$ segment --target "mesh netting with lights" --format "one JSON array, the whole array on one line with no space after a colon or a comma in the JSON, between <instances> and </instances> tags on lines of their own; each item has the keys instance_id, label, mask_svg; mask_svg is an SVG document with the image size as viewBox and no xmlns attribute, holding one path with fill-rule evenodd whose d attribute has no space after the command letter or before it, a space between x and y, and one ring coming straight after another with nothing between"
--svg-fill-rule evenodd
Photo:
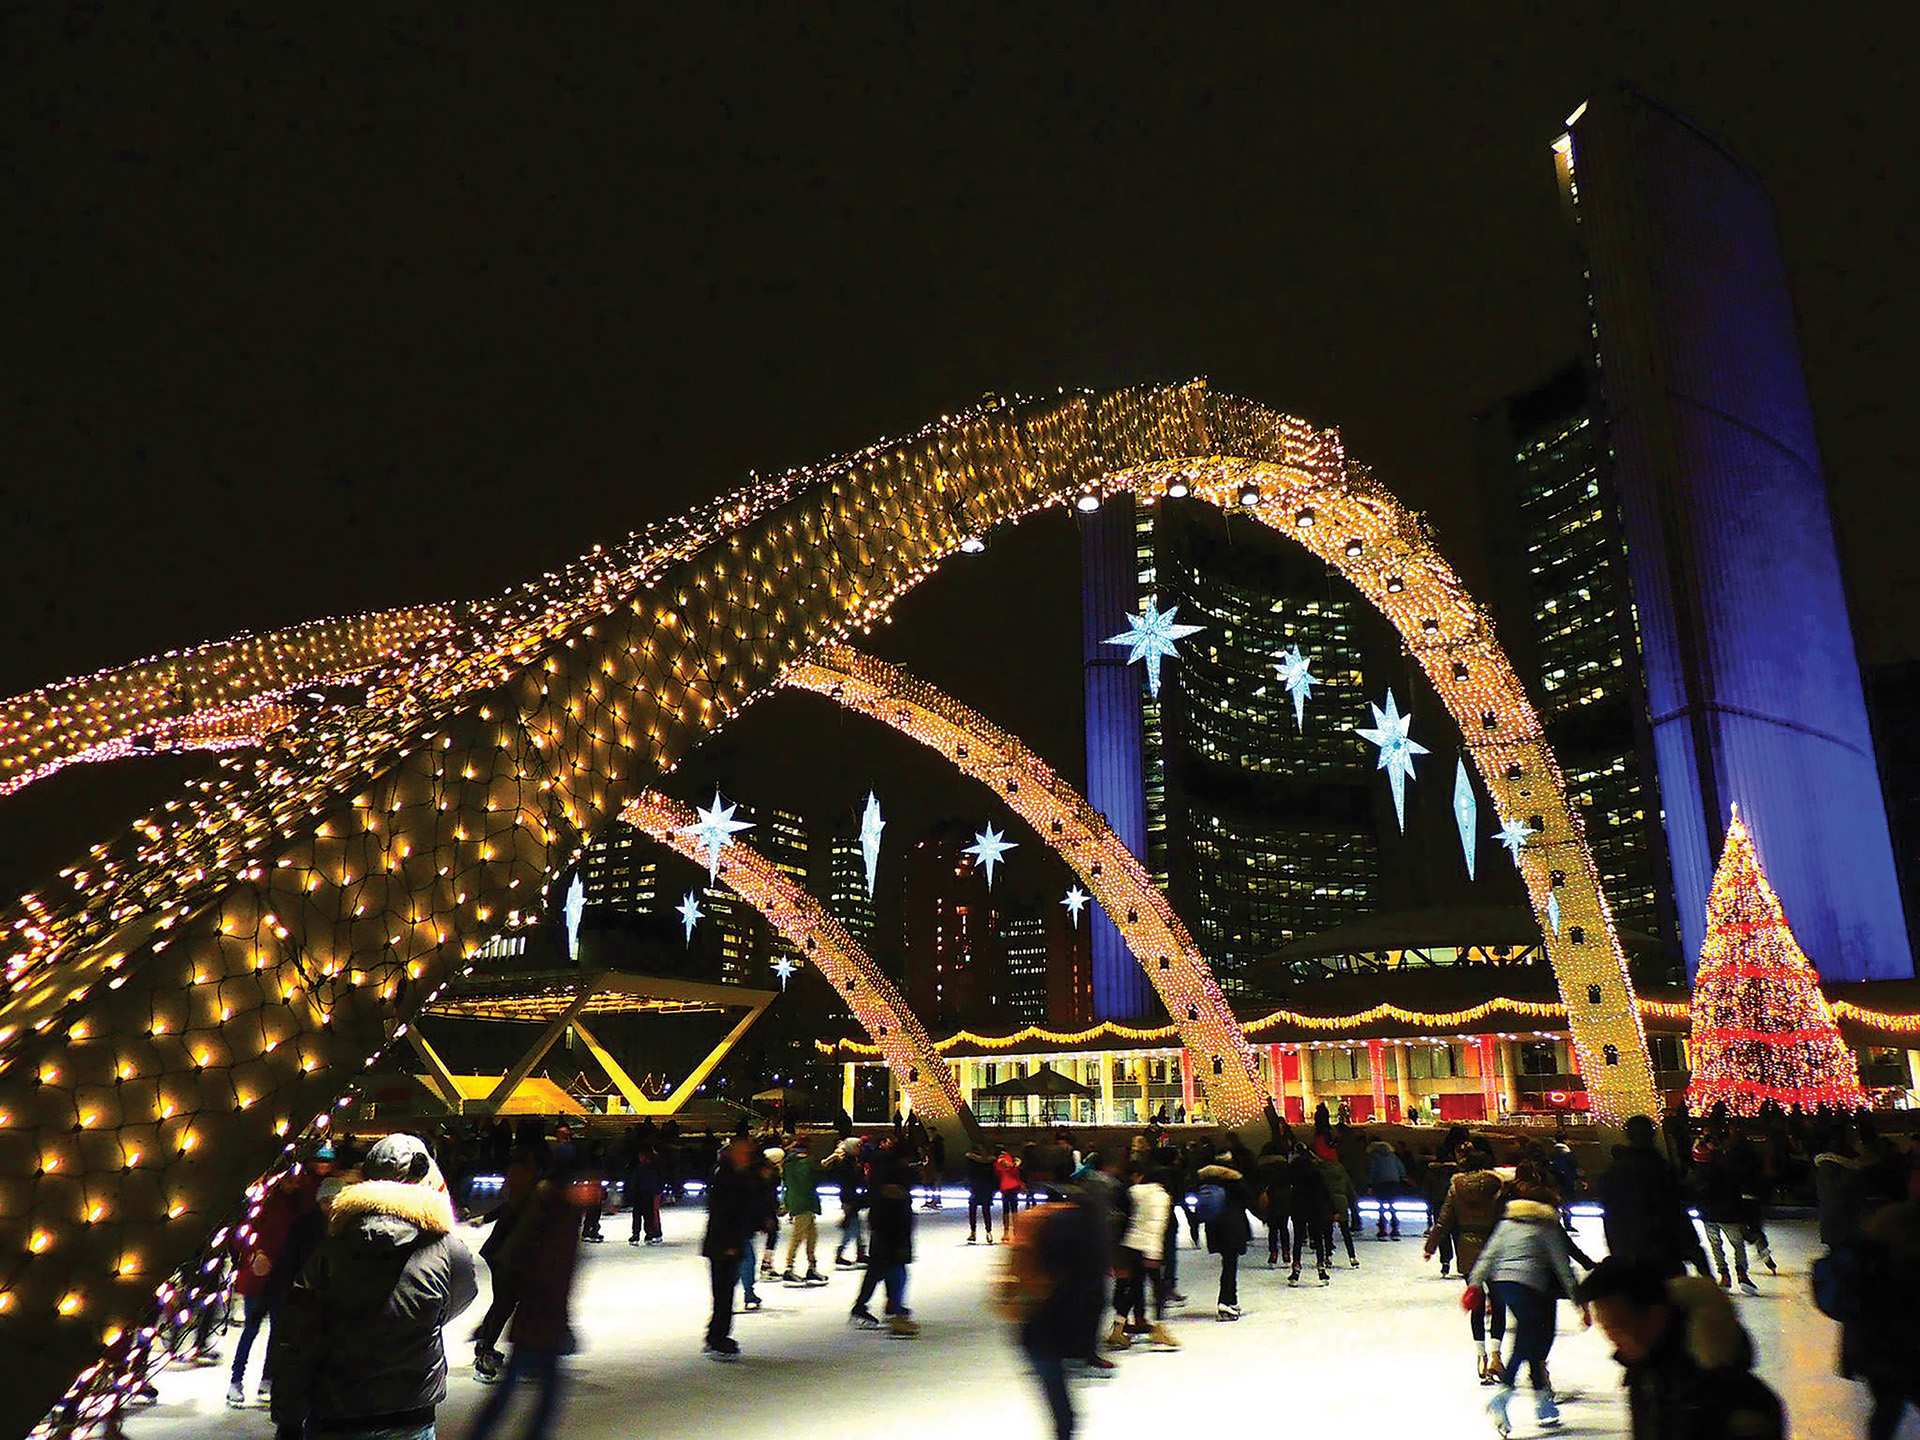
<instances>
[{"instance_id":1,"label":"mesh netting with lights","mask_svg":"<svg viewBox=\"0 0 1920 1440\"><path fill-rule=\"evenodd\" d=\"M166 1350L167 1335L223 1296L226 1249L269 1178L293 1163L421 1011L502 931L533 923L591 833L727 721L772 693L788 665L885 618L903 593L998 527L1050 506L1188 492L1291 536L1336 568L1390 619L1463 733L1462 745L1502 817L1524 822L1531 837L1517 859L1536 912L1560 917L1545 936L1597 1113L1618 1118L1655 1104L1639 1013L1591 856L1535 713L1491 630L1418 519L1347 459L1337 434L1194 384L981 405L904 438L744 487L492 599L183 652L151 686L142 666L76 679L0 709L0 758L17 784L57 762L103 754L165 724L258 748L224 753L218 768L0 914L0 1353L14 1382L0 1392L0 1427L22 1433L68 1392L74 1414L118 1405ZM349 676L366 687L351 703L287 704L303 686ZM271 702L282 707L243 726L215 721Z\"/></svg>"}]
</instances>

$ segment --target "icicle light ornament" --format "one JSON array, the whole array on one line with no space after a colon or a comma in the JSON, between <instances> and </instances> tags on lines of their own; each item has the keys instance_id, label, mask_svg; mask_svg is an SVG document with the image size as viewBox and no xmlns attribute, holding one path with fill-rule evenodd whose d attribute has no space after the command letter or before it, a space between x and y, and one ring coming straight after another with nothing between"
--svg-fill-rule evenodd
<instances>
[{"instance_id":1,"label":"icicle light ornament","mask_svg":"<svg viewBox=\"0 0 1920 1440\"><path fill-rule=\"evenodd\" d=\"M1841 1037L1815 969L1795 940L1783 909L1760 864L1752 837L1735 805L1707 902L1707 927L1693 990L1689 1108L1701 1116L1723 1102L1734 1116L1754 1116L1765 1101L1809 1111L1822 1104L1849 1110L1868 1105L1854 1056Z\"/></svg>"},{"instance_id":2,"label":"icicle light ornament","mask_svg":"<svg viewBox=\"0 0 1920 1440\"><path fill-rule=\"evenodd\" d=\"M204 647L248 657L218 674L218 694L153 677L150 661L0 704L0 750L16 759L9 778L148 733L155 715L282 701L323 677L356 676L357 703L319 706L219 766L0 914L0 1350L15 1381L0 1398L0 1429L24 1434L83 1370L86 1394L125 1388L130 1358L164 1302L154 1286L200 1254L309 1125L332 1112L413 1018L499 934L558 908L548 889L579 860L593 831L820 647L865 633L971 538L1080 496L1189 494L1291 536L1350 580L1393 624L1452 716L1497 813L1527 817L1534 834L1519 865L1537 914L1557 887L1563 924L1547 941L1597 1114L1615 1120L1656 1103L1634 996L1593 864L1536 714L1477 606L1412 515L1348 459L1335 432L1190 384L982 403L902 438L746 485L489 600L338 621L368 656L324 653L312 626Z\"/></svg>"}]
</instances>

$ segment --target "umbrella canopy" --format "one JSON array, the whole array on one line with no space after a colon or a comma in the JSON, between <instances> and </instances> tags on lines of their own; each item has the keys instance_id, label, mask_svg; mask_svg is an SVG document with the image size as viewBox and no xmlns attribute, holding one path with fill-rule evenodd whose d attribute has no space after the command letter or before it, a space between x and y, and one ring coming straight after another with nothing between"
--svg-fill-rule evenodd
<instances>
[{"instance_id":1,"label":"umbrella canopy","mask_svg":"<svg viewBox=\"0 0 1920 1440\"><path fill-rule=\"evenodd\" d=\"M1094 1098L1095 1093L1092 1089L1061 1074L1048 1066L1043 1065L1030 1075L1015 1077L975 1091L976 1097L1012 1097L1017 1096Z\"/></svg>"}]
</instances>

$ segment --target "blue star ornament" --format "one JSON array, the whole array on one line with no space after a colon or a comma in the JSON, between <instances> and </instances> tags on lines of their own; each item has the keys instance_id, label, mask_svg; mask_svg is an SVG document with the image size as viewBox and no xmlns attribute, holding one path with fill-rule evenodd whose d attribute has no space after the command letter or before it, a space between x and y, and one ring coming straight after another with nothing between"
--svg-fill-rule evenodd
<instances>
[{"instance_id":1,"label":"blue star ornament","mask_svg":"<svg viewBox=\"0 0 1920 1440\"><path fill-rule=\"evenodd\" d=\"M754 827L751 822L737 821L733 817L739 806L724 803L721 793L716 789L713 804L705 809L696 807L698 822L694 825L678 829L675 833L693 838L706 850L711 880L716 878L721 853L733 840L734 833Z\"/></svg>"},{"instance_id":2,"label":"blue star ornament","mask_svg":"<svg viewBox=\"0 0 1920 1440\"><path fill-rule=\"evenodd\" d=\"M1520 821L1512 819L1504 819L1499 831L1495 832L1494 838L1507 849L1517 866L1520 862L1521 854L1534 833L1530 826Z\"/></svg>"},{"instance_id":3,"label":"blue star ornament","mask_svg":"<svg viewBox=\"0 0 1920 1440\"><path fill-rule=\"evenodd\" d=\"M965 848L964 853L975 856L984 868L989 889L993 882L995 866L1002 862L1007 851L1017 847L1017 842L1010 842L989 823L982 832L976 835L976 844Z\"/></svg>"},{"instance_id":4,"label":"blue star ornament","mask_svg":"<svg viewBox=\"0 0 1920 1440\"><path fill-rule=\"evenodd\" d=\"M1470 881L1475 878L1476 866L1477 798L1462 756L1457 761L1453 798L1453 809Z\"/></svg>"},{"instance_id":5,"label":"blue star ornament","mask_svg":"<svg viewBox=\"0 0 1920 1440\"><path fill-rule=\"evenodd\" d=\"M1080 915L1091 897L1075 883L1069 889L1060 903L1069 910L1071 926L1076 929Z\"/></svg>"},{"instance_id":6,"label":"blue star ornament","mask_svg":"<svg viewBox=\"0 0 1920 1440\"><path fill-rule=\"evenodd\" d=\"M1393 692L1388 689L1385 706L1370 705L1374 719L1374 728L1353 727L1360 736L1379 748L1377 768L1387 772L1400 828L1404 833L1404 788L1406 781L1414 776L1413 757L1428 753L1427 748L1411 740L1409 733L1412 716L1399 713Z\"/></svg>"},{"instance_id":7,"label":"blue star ornament","mask_svg":"<svg viewBox=\"0 0 1920 1440\"><path fill-rule=\"evenodd\" d=\"M689 890L676 909L682 921L685 940L690 945L692 933L703 913L700 908L696 892Z\"/></svg>"},{"instance_id":8,"label":"blue star ornament","mask_svg":"<svg viewBox=\"0 0 1920 1440\"><path fill-rule=\"evenodd\" d=\"M1278 667L1279 676L1293 703L1297 731L1303 731L1305 705L1311 694L1311 688L1321 680L1311 673L1311 659L1304 656L1297 646L1291 646L1281 656Z\"/></svg>"},{"instance_id":9,"label":"blue star ornament","mask_svg":"<svg viewBox=\"0 0 1920 1440\"><path fill-rule=\"evenodd\" d=\"M859 838L864 862L866 885L870 900L874 897L877 865L881 843L881 835L886 823L882 817L877 795L870 791L862 818Z\"/></svg>"},{"instance_id":10,"label":"blue star ornament","mask_svg":"<svg viewBox=\"0 0 1920 1440\"><path fill-rule=\"evenodd\" d=\"M1163 612L1158 609L1155 597L1149 596L1144 600L1142 614L1126 616L1128 631L1107 639L1104 643L1130 646L1128 664L1144 661L1150 694L1157 698L1160 682L1161 659L1177 658L1176 641L1198 632L1203 626L1174 623L1178 606L1171 606Z\"/></svg>"},{"instance_id":11,"label":"blue star ornament","mask_svg":"<svg viewBox=\"0 0 1920 1440\"><path fill-rule=\"evenodd\" d=\"M790 957L783 954L773 963L771 968L780 981L784 991L790 978L796 972L798 967Z\"/></svg>"}]
</instances>

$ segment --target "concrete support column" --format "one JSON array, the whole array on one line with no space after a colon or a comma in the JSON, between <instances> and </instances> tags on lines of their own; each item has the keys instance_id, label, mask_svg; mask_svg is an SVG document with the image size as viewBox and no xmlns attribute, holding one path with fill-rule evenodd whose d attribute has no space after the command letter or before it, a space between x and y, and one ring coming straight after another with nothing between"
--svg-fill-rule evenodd
<instances>
[{"instance_id":1,"label":"concrete support column","mask_svg":"<svg viewBox=\"0 0 1920 1440\"><path fill-rule=\"evenodd\" d=\"M1304 1042L1293 1047L1298 1059L1299 1082L1302 1101L1303 1121L1310 1126L1317 1101L1314 1088L1311 1046Z\"/></svg>"},{"instance_id":2,"label":"concrete support column","mask_svg":"<svg viewBox=\"0 0 1920 1440\"><path fill-rule=\"evenodd\" d=\"M849 1120L853 1119L856 1090L856 1080L857 1066L856 1062L849 1061L843 1064L843 1075L841 1104Z\"/></svg>"},{"instance_id":3,"label":"concrete support column","mask_svg":"<svg viewBox=\"0 0 1920 1440\"><path fill-rule=\"evenodd\" d=\"M1103 1053L1100 1057L1100 1081L1097 1118L1097 1123L1104 1126L1114 1124L1114 1061L1111 1053Z\"/></svg>"},{"instance_id":4,"label":"concrete support column","mask_svg":"<svg viewBox=\"0 0 1920 1440\"><path fill-rule=\"evenodd\" d=\"M1194 1074L1191 1053L1183 1046L1179 1053L1182 1099L1187 1119L1192 1122L1195 1112L1195 1091Z\"/></svg>"},{"instance_id":5,"label":"concrete support column","mask_svg":"<svg viewBox=\"0 0 1920 1440\"><path fill-rule=\"evenodd\" d=\"M1409 1115L1412 1108L1409 1085L1409 1067L1410 1047L1402 1042L1395 1042L1392 1047L1395 1059L1396 1088L1402 1121Z\"/></svg>"}]
</instances>

